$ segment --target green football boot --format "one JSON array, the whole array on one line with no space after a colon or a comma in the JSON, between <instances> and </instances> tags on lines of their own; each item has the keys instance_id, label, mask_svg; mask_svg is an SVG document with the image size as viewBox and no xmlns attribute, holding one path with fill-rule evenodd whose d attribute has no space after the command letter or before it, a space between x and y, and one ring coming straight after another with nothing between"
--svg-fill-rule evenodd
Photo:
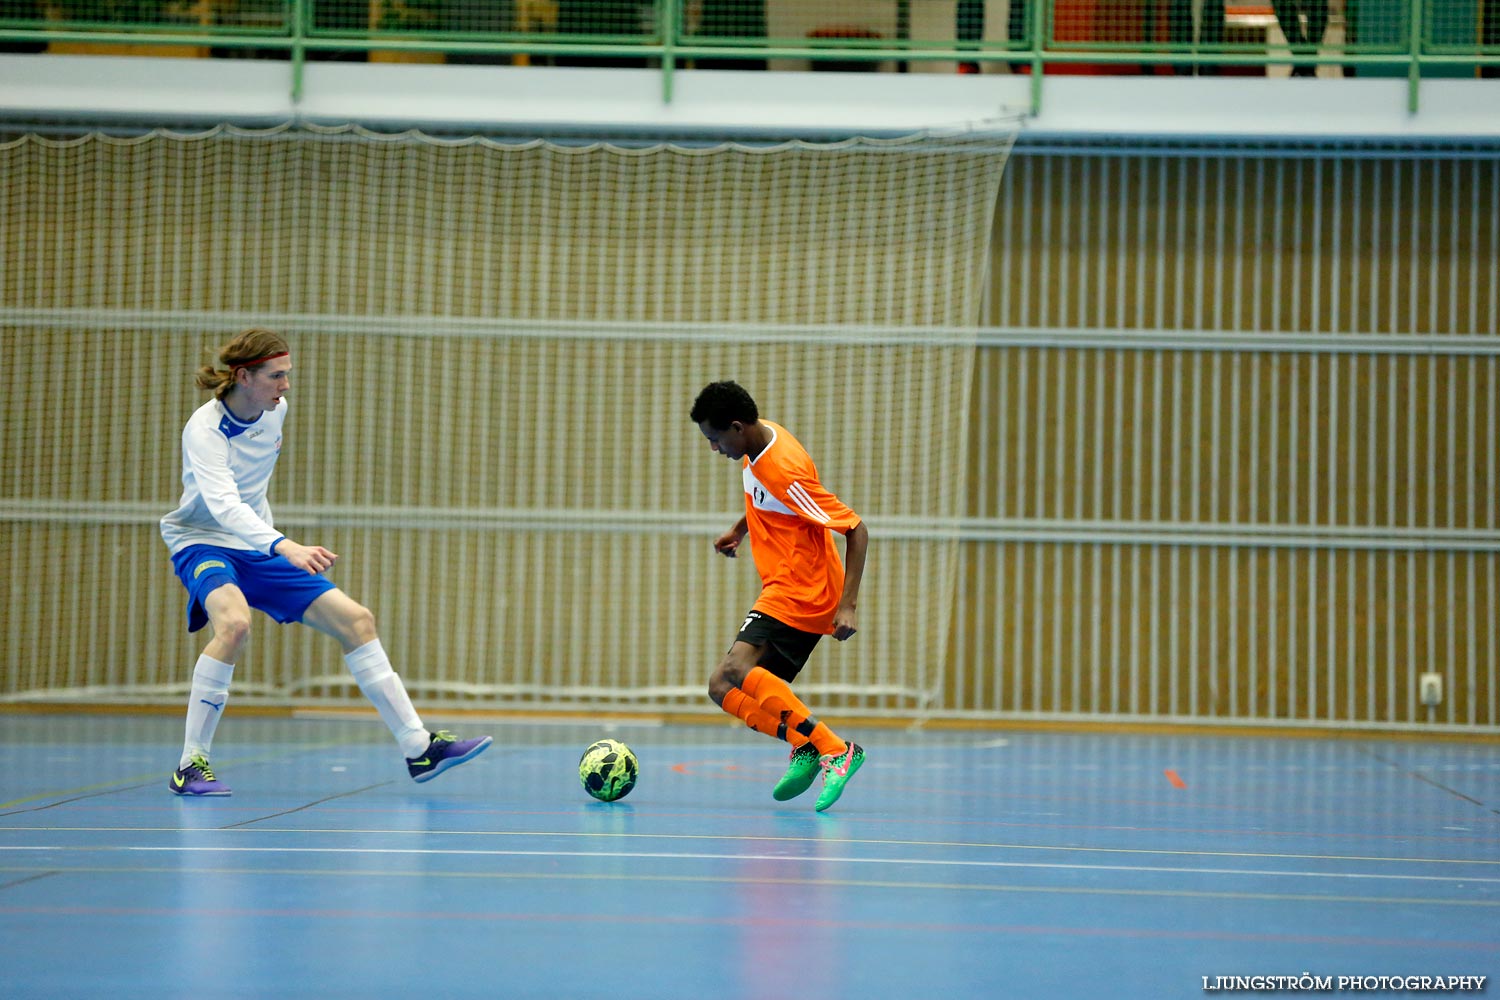
<instances>
[{"instance_id":1,"label":"green football boot","mask_svg":"<svg viewBox=\"0 0 1500 1000\"><path fill-rule=\"evenodd\" d=\"M811 786L820 770L820 760L816 747L809 741L791 750L789 756L789 763L786 771L773 790L773 798L779 801L785 801L799 796Z\"/></svg>"},{"instance_id":2,"label":"green football boot","mask_svg":"<svg viewBox=\"0 0 1500 1000\"><path fill-rule=\"evenodd\" d=\"M832 806L840 797L848 780L857 772L864 762L865 754L864 749L850 740L843 754L823 756L819 762L824 774L824 786L815 806L816 811L821 812Z\"/></svg>"}]
</instances>

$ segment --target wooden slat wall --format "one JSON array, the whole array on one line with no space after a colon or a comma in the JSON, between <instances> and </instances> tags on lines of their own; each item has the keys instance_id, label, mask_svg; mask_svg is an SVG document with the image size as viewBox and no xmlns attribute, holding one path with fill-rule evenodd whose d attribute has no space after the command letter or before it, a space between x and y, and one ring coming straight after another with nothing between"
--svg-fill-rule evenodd
<instances>
[{"instance_id":1,"label":"wooden slat wall","mask_svg":"<svg viewBox=\"0 0 1500 1000\"><path fill-rule=\"evenodd\" d=\"M994 330L976 363L970 454L970 533L943 702L976 714L1358 724L1500 726L1500 480L1500 344L1500 164L1494 160L1226 154L1177 155L1017 154L1002 186L986 324ZM1445 698L1434 710L1417 704L1418 675L1427 670L1444 676ZM1006 338L1037 330L1056 332L1057 347L1013 346ZM1069 346L1085 330L1097 342L1130 337L1123 349ZM1287 334L1315 334L1308 346L1282 350ZM1225 332L1265 335L1234 346L1224 346Z\"/></svg>"},{"instance_id":2,"label":"wooden slat wall","mask_svg":"<svg viewBox=\"0 0 1500 1000\"><path fill-rule=\"evenodd\" d=\"M0 526L12 569L1 623L6 692L64 689L147 695L180 687L194 651L153 525L175 479L175 436L196 396L185 383L187 358L223 331L163 330L152 310L185 308L313 315L330 332L299 335L304 372L339 373L335 391L299 393L304 435L288 460L280 499L365 560L344 568L435 698L532 700L556 690L571 704L607 704L613 691L701 706L701 675L726 638L708 610L676 604L658 628L625 603L610 604L635 659L601 664L585 641L575 594L656 592L642 577L712 608L741 607L754 583L703 565L693 513L732 506L734 482L704 473L679 409L709 371L777 387L777 415L820 445L824 473L863 510L902 524L877 541L860 643L827 644L814 683L829 709L978 717L1500 728L1500 161L1251 151L1027 153L1013 157L1001 180L987 291L973 261L990 195L974 196L957 268L915 267L909 238L946 253L951 225L914 215L877 243L867 267L837 252L819 304L785 302L739 260L711 268L668 255L648 298L599 251L610 294L538 294L574 258L535 256L472 218L510 185L476 181L475 155L418 151L383 184L433 184L452 223L426 251L412 250L410 220L370 217L342 165L349 149L307 151L309 190L286 190L285 150L222 144L113 149L59 153L57 190L3 185L1 300L30 314L8 336L7 459L0 492L21 511ZM622 468L631 512L657 515L599 549L541 522L514 536L447 521L421 523L420 509L592 511L607 497L612 440L561 424L602 378L612 427L642 419L638 392L677 401L651 413L669 450L650 481ZM557 306L534 317L704 322L703 343L471 344L422 320L526 313L532 300ZM979 347L734 346L709 338L714 322L929 323L938 333L964 324L985 292ZM264 630L240 679L273 695L342 697L348 684L304 630ZM390 384L399 395L439 386L419 412L358 411L335 423L344 395ZM513 441L495 434L552 415L561 429L476 479ZM48 310L141 310L143 318L54 328ZM337 327L344 315L411 316L400 336ZM209 213L195 183L255 193ZM1416 703L1418 676L1441 674L1446 698L1433 710ZM339 513L371 506L418 511L394 526ZM100 595L120 629L82 629ZM472 403L474 435L436 435ZM897 475L926 461L931 497ZM70 440L109 460L86 467L65 450ZM318 476L325 453L352 464L342 475ZM503 408L489 374L518 380ZM58 204L81 205L70 225L52 224ZM32 519L32 503L76 506ZM497 637L520 658L491 656ZM972 170L971 195L994 172ZM857 382L839 367L859 355ZM115 419L137 389L130 422ZM951 273L941 296L929 274Z\"/></svg>"}]
</instances>

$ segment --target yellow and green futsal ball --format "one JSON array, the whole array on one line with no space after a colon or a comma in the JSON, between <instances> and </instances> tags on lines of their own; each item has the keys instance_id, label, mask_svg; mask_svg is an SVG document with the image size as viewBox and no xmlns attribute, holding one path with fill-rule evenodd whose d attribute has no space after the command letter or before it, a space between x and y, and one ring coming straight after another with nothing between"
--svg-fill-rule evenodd
<instances>
[{"instance_id":1,"label":"yellow and green futsal ball","mask_svg":"<svg viewBox=\"0 0 1500 1000\"><path fill-rule=\"evenodd\" d=\"M616 801L630 792L636 784L639 764L634 752L622 742L608 738L595 741L583 754L579 763L579 776L584 789L596 799L607 802Z\"/></svg>"}]
</instances>

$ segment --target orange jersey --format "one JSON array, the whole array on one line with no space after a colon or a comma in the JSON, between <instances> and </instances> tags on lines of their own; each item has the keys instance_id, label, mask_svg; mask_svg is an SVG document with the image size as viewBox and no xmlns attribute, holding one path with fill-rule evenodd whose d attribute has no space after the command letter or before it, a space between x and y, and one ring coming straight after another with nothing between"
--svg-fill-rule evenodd
<instances>
[{"instance_id":1,"label":"orange jersey","mask_svg":"<svg viewBox=\"0 0 1500 1000\"><path fill-rule=\"evenodd\" d=\"M830 532L846 533L861 522L859 516L820 484L816 467L805 449L784 427L762 420L774 437L755 459L743 458L742 475L746 498L746 519L753 558L764 587L753 608L802 631L830 635L844 585L844 569Z\"/></svg>"}]
</instances>

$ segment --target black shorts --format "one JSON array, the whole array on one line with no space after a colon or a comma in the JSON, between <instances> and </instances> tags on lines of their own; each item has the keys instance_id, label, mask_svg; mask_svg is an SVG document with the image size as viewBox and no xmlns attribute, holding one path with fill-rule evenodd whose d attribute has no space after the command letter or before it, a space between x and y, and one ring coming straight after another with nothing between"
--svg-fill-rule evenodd
<instances>
[{"instance_id":1,"label":"black shorts","mask_svg":"<svg viewBox=\"0 0 1500 1000\"><path fill-rule=\"evenodd\" d=\"M761 612L752 610L747 615L735 640L763 648L758 664L776 676L788 682L793 680L805 664L822 635L799 630Z\"/></svg>"}]
</instances>

